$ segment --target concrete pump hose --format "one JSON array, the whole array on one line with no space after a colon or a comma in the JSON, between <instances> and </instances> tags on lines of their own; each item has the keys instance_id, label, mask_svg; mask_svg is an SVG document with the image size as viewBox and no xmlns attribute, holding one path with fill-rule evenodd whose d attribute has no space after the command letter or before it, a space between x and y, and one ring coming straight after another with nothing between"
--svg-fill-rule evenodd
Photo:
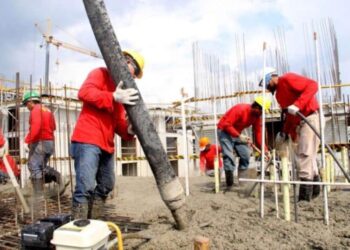
<instances>
[{"instance_id":1,"label":"concrete pump hose","mask_svg":"<svg viewBox=\"0 0 350 250\"><path fill-rule=\"evenodd\" d=\"M325 143L324 145L325 145L328 150L328 151L332 156L335 161L343 173L346 179L350 182L350 177L343 167L341 165L337 158L335 157L334 153L328 144ZM320 135L317 131L315 127L311 124L303 114L298 111L298 112L295 113L311 128L320 140L321 140L321 136Z\"/></svg>"}]
</instances>

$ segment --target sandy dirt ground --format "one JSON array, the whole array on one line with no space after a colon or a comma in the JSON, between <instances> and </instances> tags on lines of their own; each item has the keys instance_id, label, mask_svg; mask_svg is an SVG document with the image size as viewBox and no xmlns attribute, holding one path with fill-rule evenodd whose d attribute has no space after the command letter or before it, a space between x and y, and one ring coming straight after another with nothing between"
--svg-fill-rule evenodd
<instances>
[{"instance_id":1,"label":"sandy dirt ground","mask_svg":"<svg viewBox=\"0 0 350 250\"><path fill-rule=\"evenodd\" d=\"M193 249L193 241L196 235L200 235L210 239L210 249L350 249L350 218L349 191L338 191L329 193L329 227L323 223L323 198L319 197L311 203L304 203L298 204L298 214L299 222L295 224L294 219L293 203L291 203L291 213L292 222L283 221L282 196L279 200L280 204L279 209L281 219L277 219L273 194L265 198L265 217L261 220L259 210L259 199L254 197L244 198L236 192L214 194L211 190L214 186L213 179L209 177L196 177L190 179L190 194L186 200L186 212L191 219L187 230L181 231L174 230L174 222L173 218L161 199L155 182L153 178L117 177L117 196L115 200L117 212L121 214L133 217L135 220L150 223L149 228L141 232L142 235L151 236L152 240L124 239L125 249Z\"/></svg>"}]
</instances>

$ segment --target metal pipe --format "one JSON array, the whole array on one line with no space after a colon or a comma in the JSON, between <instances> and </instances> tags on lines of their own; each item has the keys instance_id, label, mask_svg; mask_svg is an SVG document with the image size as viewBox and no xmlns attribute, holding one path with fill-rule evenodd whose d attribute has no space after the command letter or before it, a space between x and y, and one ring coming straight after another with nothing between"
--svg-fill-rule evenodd
<instances>
[{"instance_id":1,"label":"metal pipe","mask_svg":"<svg viewBox=\"0 0 350 250\"><path fill-rule=\"evenodd\" d=\"M261 180L264 180L265 176L265 163L263 155L264 155L265 149L265 108L262 108L262 132L261 155ZM263 90L262 92L264 101L265 103L266 93L266 84L265 80L266 60L266 42L264 42L263 45ZM261 183L260 188L260 217L263 218L264 216L264 185L265 184Z\"/></svg>"},{"instance_id":2,"label":"metal pipe","mask_svg":"<svg viewBox=\"0 0 350 250\"><path fill-rule=\"evenodd\" d=\"M46 46L45 63L45 80L44 78L45 89L43 94L47 94L47 92L49 84L49 76L50 58L50 42L47 40L46 42ZM48 30L46 35L47 39L48 39L51 35L51 21L49 18L48 23Z\"/></svg>"},{"instance_id":3,"label":"metal pipe","mask_svg":"<svg viewBox=\"0 0 350 250\"><path fill-rule=\"evenodd\" d=\"M184 159L183 158L185 165L184 163L185 171L185 190L186 196L189 196L189 173L188 151L187 138L186 119L185 107L185 103L184 101L187 96L187 95L184 90L184 88L181 89L182 98L181 111L182 125L183 139Z\"/></svg>"},{"instance_id":4,"label":"metal pipe","mask_svg":"<svg viewBox=\"0 0 350 250\"><path fill-rule=\"evenodd\" d=\"M216 156L214 162L214 166L215 184L215 193L219 193L220 191L220 181L221 179L219 175L221 175L221 173L219 171L219 167L220 157L219 153L217 128L216 123L217 125L217 114L216 103L216 99L214 96L212 102L213 103L214 121L214 134L216 149Z\"/></svg>"},{"instance_id":5,"label":"metal pipe","mask_svg":"<svg viewBox=\"0 0 350 250\"><path fill-rule=\"evenodd\" d=\"M281 184L299 184L310 185L331 186L350 186L350 183L338 182L321 182L303 181L281 181L275 180L277 181L268 180L252 179L240 178L239 180L243 182L253 182L262 183Z\"/></svg>"},{"instance_id":6,"label":"metal pipe","mask_svg":"<svg viewBox=\"0 0 350 250\"><path fill-rule=\"evenodd\" d=\"M154 125L143 101L142 97L139 92L140 98L138 102L135 106L124 105L125 108L134 130L139 140L153 173L162 198L166 205L171 211L177 225L177 228L181 230L187 228L187 223L184 212L185 197L183 188L168 159ZM116 84L122 79L126 88L137 88L136 84L130 73L121 50L120 46L111 23L103 0L83 0L86 12L96 39L102 53L105 62L113 79Z\"/></svg>"},{"instance_id":7,"label":"metal pipe","mask_svg":"<svg viewBox=\"0 0 350 250\"><path fill-rule=\"evenodd\" d=\"M320 136L315 129L316 128L313 129L316 134L319 138L321 142L321 160L322 168L326 167L325 166L325 149L324 128L325 124L323 110L322 91L321 86L320 65L318 49L318 44L317 35L315 31L313 35L313 39L314 37L315 50L316 70L318 85L318 96L320 108L319 107L320 115L319 122L320 132ZM328 202L328 196L327 191L324 187L323 193L324 203L324 222L327 226L329 223ZM298 115L304 117L304 121L311 127L313 127L311 125L303 115L299 112L298 111Z\"/></svg>"}]
</instances>

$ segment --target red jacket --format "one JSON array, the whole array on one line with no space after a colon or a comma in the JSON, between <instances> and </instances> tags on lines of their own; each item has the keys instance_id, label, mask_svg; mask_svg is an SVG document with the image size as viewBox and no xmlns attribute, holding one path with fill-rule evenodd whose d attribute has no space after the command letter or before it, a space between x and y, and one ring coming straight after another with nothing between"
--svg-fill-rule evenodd
<instances>
[{"instance_id":1,"label":"red jacket","mask_svg":"<svg viewBox=\"0 0 350 250\"><path fill-rule=\"evenodd\" d=\"M126 119L126 114L123 105L114 101L113 95L112 95L116 88L115 84L108 72L106 68L98 68L92 71L91 71L81 87L78 94L78 98L83 101L83 106L74 130L71 140L74 142L93 144L110 153L114 153L114 132L121 136L125 140L130 140L135 137L127 133L128 123Z\"/></svg>"},{"instance_id":2,"label":"red jacket","mask_svg":"<svg viewBox=\"0 0 350 250\"><path fill-rule=\"evenodd\" d=\"M26 144L30 144L35 143L42 140L54 140L54 132L56 128L54 116L50 110L46 107L45 106L40 104L36 104L32 110L31 109L29 120L29 127L30 125L29 131L25 139Z\"/></svg>"},{"instance_id":3,"label":"red jacket","mask_svg":"<svg viewBox=\"0 0 350 250\"><path fill-rule=\"evenodd\" d=\"M15 176L18 177L20 175L20 171L15 161L10 155L6 155L7 160ZM7 171L5 165L3 161L3 158L0 158L0 171L4 172L2 173L7 173Z\"/></svg>"},{"instance_id":4,"label":"red jacket","mask_svg":"<svg viewBox=\"0 0 350 250\"><path fill-rule=\"evenodd\" d=\"M318 90L318 84L314 80L307 78L303 76L292 73L286 73L278 78L278 83L276 87L275 97L282 109L286 109L288 106L293 104L299 108L301 113L306 117L319 109L319 105L317 100L315 96ZM299 124L301 120L299 116L295 116L287 113L286 119L284 123L283 132L290 134L293 139L297 138L295 129Z\"/></svg>"},{"instance_id":5,"label":"red jacket","mask_svg":"<svg viewBox=\"0 0 350 250\"><path fill-rule=\"evenodd\" d=\"M244 129L252 125L255 136L255 140L258 146L261 147L262 136L261 133L262 121L261 116L257 117L252 114L252 109L251 104L237 104L227 111L224 115L220 120L217 127L221 130L224 131L233 137L238 137ZM267 150L267 146L266 148L265 150Z\"/></svg>"},{"instance_id":6,"label":"red jacket","mask_svg":"<svg viewBox=\"0 0 350 250\"><path fill-rule=\"evenodd\" d=\"M205 171L214 169L214 162L215 158L217 155L217 149L218 151L219 155L220 154L222 150L220 146L216 147L218 146L214 144L211 144L209 150L201 151L200 156L200 169L203 173ZM219 168L223 168L221 167L223 166L221 157L219 157Z\"/></svg>"}]
</instances>

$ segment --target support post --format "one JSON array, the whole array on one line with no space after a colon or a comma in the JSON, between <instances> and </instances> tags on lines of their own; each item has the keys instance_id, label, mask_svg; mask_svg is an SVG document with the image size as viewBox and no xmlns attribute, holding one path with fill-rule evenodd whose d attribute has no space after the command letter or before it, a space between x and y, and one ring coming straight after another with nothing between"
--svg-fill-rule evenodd
<instances>
[{"instance_id":1,"label":"support post","mask_svg":"<svg viewBox=\"0 0 350 250\"><path fill-rule=\"evenodd\" d=\"M344 145L341 149L341 153L342 163L343 163L342 165L344 166L344 170L348 173L349 173L349 161L348 150ZM347 179L345 177L345 182L348 183Z\"/></svg>"},{"instance_id":2,"label":"support post","mask_svg":"<svg viewBox=\"0 0 350 250\"><path fill-rule=\"evenodd\" d=\"M272 167L271 165L270 171L271 179L274 181L278 180L278 172L276 166L276 151L274 148L272 151L273 163ZM278 184L274 184L274 191L275 199L276 213L276 217L279 218L279 210L278 193Z\"/></svg>"},{"instance_id":3,"label":"support post","mask_svg":"<svg viewBox=\"0 0 350 250\"><path fill-rule=\"evenodd\" d=\"M289 188L289 184L283 184L282 187L283 193L284 211L284 216L286 221L290 221L290 199ZM285 181L289 181L289 175L288 160L287 156L283 156L281 157L282 173L282 180Z\"/></svg>"},{"instance_id":4,"label":"support post","mask_svg":"<svg viewBox=\"0 0 350 250\"><path fill-rule=\"evenodd\" d=\"M219 175L222 173L219 173L219 167L220 157L218 147L219 143L218 141L217 128L216 123L217 125L217 112L216 101L216 97L214 96L212 100L213 109L214 121L215 127L214 131L215 137L215 144L217 145L216 150L216 156L214 162L214 168L215 186L215 193L219 193L220 191L220 181L221 179Z\"/></svg>"},{"instance_id":5,"label":"support post","mask_svg":"<svg viewBox=\"0 0 350 250\"><path fill-rule=\"evenodd\" d=\"M181 90L182 99L181 100L181 120L183 136L182 138L183 140L184 160L183 158L185 170L185 190L186 196L189 196L189 171L188 152L187 137L186 120L185 103L185 99L187 96L183 87Z\"/></svg>"},{"instance_id":6,"label":"support post","mask_svg":"<svg viewBox=\"0 0 350 250\"><path fill-rule=\"evenodd\" d=\"M327 153L325 157L326 157L326 178L327 182L331 182L331 163L330 159L331 161L330 157L332 157ZM328 194L331 190L331 187L329 186L326 187L327 189Z\"/></svg>"}]
</instances>

